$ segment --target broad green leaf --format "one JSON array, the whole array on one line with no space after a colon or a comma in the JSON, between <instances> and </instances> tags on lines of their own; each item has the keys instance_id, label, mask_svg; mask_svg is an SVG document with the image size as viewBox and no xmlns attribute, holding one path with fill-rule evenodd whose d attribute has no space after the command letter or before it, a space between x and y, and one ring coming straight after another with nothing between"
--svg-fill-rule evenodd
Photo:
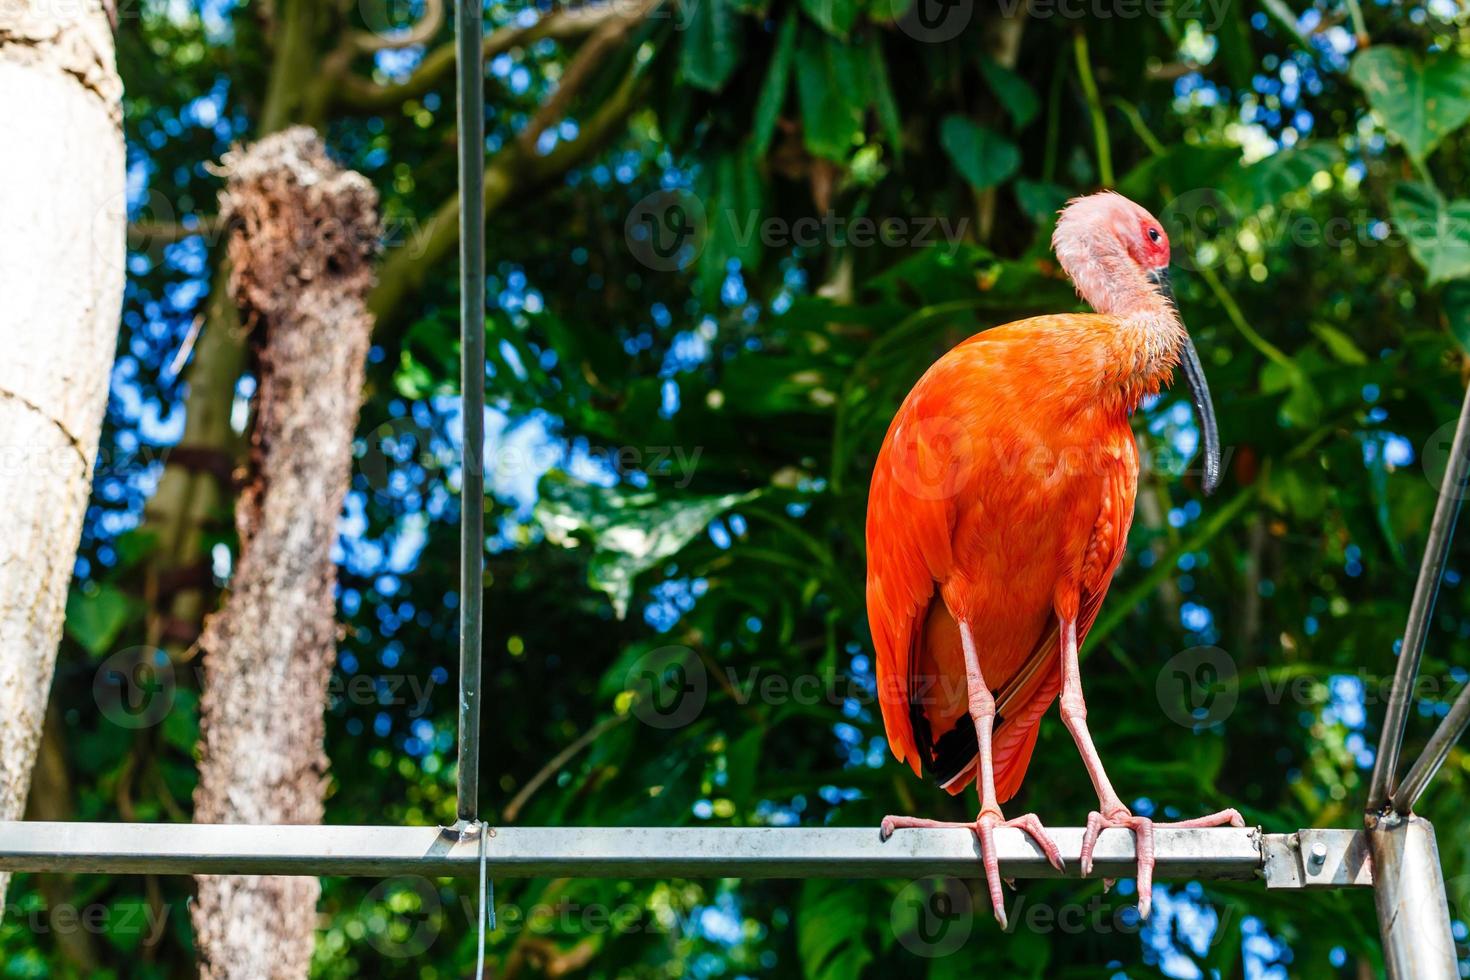
<instances>
[{"instance_id":1,"label":"broad green leaf","mask_svg":"<svg viewBox=\"0 0 1470 980\"><path fill-rule=\"evenodd\" d=\"M631 492L577 483L553 473L544 480L534 514L549 542L571 548L585 541L594 549L589 568L589 584L609 596L619 619L626 617L636 577L675 555L720 514L759 495L759 491L716 496L686 495L663 500L653 492Z\"/></svg>"},{"instance_id":2,"label":"broad green leaf","mask_svg":"<svg viewBox=\"0 0 1470 980\"><path fill-rule=\"evenodd\" d=\"M1009 139L960 115L949 115L941 123L941 144L959 172L975 190L982 190L999 185L1014 175L1020 164L1020 151Z\"/></svg>"},{"instance_id":3,"label":"broad green leaf","mask_svg":"<svg viewBox=\"0 0 1470 980\"><path fill-rule=\"evenodd\" d=\"M1450 331L1452 335L1464 351L1470 352L1470 279L1457 279L1446 284L1442 296L1442 303Z\"/></svg>"},{"instance_id":4,"label":"broad green leaf","mask_svg":"<svg viewBox=\"0 0 1470 980\"><path fill-rule=\"evenodd\" d=\"M1014 190L1020 210L1037 225L1047 226L1055 222L1057 213L1071 195L1066 188L1056 184L1022 179L1018 179L1014 185Z\"/></svg>"},{"instance_id":5,"label":"broad green leaf","mask_svg":"<svg viewBox=\"0 0 1470 980\"><path fill-rule=\"evenodd\" d=\"M789 10L779 30L771 63L758 98L754 115L752 138L755 156L763 157L767 151L788 89L797 29L797 16L795 10Z\"/></svg>"},{"instance_id":6,"label":"broad green leaf","mask_svg":"<svg viewBox=\"0 0 1470 980\"><path fill-rule=\"evenodd\" d=\"M1470 200L1446 201L1435 188L1420 183L1404 182L1395 186L1391 196L1390 209L1397 229L1407 240L1411 254L1426 270L1430 285L1470 276Z\"/></svg>"},{"instance_id":7,"label":"broad green leaf","mask_svg":"<svg viewBox=\"0 0 1470 980\"><path fill-rule=\"evenodd\" d=\"M844 39L849 35L856 21L858 10L857 0L800 0L800 6L803 12L830 34Z\"/></svg>"},{"instance_id":8,"label":"broad green leaf","mask_svg":"<svg viewBox=\"0 0 1470 980\"><path fill-rule=\"evenodd\" d=\"M1028 82L986 55L979 58L979 66L989 88L1012 119L1017 129L1024 129L1036 116L1040 107L1039 99Z\"/></svg>"},{"instance_id":9,"label":"broad green leaf","mask_svg":"<svg viewBox=\"0 0 1470 980\"><path fill-rule=\"evenodd\" d=\"M680 65L685 79L693 86L710 91L721 89L740 60L742 35L740 17L731 0L690 0L682 6L688 20L682 44Z\"/></svg>"},{"instance_id":10,"label":"broad green leaf","mask_svg":"<svg viewBox=\"0 0 1470 980\"><path fill-rule=\"evenodd\" d=\"M815 155L838 161L845 160L854 147L862 142L867 101L867 55L861 48L813 31L802 31L797 48L796 81L806 147Z\"/></svg>"},{"instance_id":11,"label":"broad green leaf","mask_svg":"<svg viewBox=\"0 0 1470 980\"><path fill-rule=\"evenodd\" d=\"M67 595L65 631L93 656L100 656L109 650L135 611L135 601L111 585L102 585L90 590L74 589Z\"/></svg>"},{"instance_id":12,"label":"broad green leaf","mask_svg":"<svg viewBox=\"0 0 1470 980\"><path fill-rule=\"evenodd\" d=\"M809 879L802 885L797 914L797 944L803 975L808 980L847 980L860 976L865 966L874 960L874 954L864 940L863 924L870 918L871 897L864 889L850 884L819 879Z\"/></svg>"},{"instance_id":13,"label":"broad green leaf","mask_svg":"<svg viewBox=\"0 0 1470 980\"><path fill-rule=\"evenodd\" d=\"M1423 161L1440 141L1470 120L1470 61L1450 52L1433 53L1421 58L1404 49L1390 46L1374 46L1354 56L1349 72L1350 77L1364 90L1373 109L1382 117L1385 127L1399 139L1412 158Z\"/></svg>"}]
</instances>

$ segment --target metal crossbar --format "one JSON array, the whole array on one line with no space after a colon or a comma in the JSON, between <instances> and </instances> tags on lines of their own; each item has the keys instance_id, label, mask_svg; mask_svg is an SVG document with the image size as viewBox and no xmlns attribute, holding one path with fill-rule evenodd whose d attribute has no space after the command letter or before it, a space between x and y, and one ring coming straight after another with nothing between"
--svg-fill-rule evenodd
<instances>
[{"instance_id":1,"label":"metal crossbar","mask_svg":"<svg viewBox=\"0 0 1470 980\"><path fill-rule=\"evenodd\" d=\"M511 828L490 830L486 864L494 877L668 878L679 877L804 878L913 878L931 875L975 876L980 866L975 834L963 829L901 830L884 842L877 828ZM472 877L478 868L478 842L435 827L183 825L122 823L0 822L0 870L132 874L235 874ZM1257 828L1159 829L1155 833L1156 876L1161 879L1246 880L1261 878L1273 889L1371 886L1363 831L1305 830L1295 834L1263 834ZM1062 878L1023 831L1004 827L995 832L1001 870L1006 878ZM1095 850L1093 877L1127 877L1137 872L1134 838L1128 830L1104 830ZM1077 877L1082 828L1051 829L1068 867L1066 877Z\"/></svg>"}]
</instances>

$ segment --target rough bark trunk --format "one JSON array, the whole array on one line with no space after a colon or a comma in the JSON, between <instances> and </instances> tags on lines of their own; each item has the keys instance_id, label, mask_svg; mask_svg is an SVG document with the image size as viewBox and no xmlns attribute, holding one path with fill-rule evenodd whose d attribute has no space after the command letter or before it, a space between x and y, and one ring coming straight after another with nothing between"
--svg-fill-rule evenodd
<instances>
[{"instance_id":1,"label":"rough bark trunk","mask_svg":"<svg viewBox=\"0 0 1470 980\"><path fill-rule=\"evenodd\" d=\"M331 551L350 474L350 446L357 418L372 320L365 306L377 241L376 195L366 178L333 165L312 129L294 127L224 159L229 178L220 213L230 224L231 294L239 304L259 370L249 478L235 511L241 549L225 605L205 626L200 775L194 819L207 823L317 823L322 817L327 764L322 745L328 680L335 653L335 573ZM310 963L319 885L315 879L250 876L201 876L193 916L204 977L305 977Z\"/></svg>"},{"instance_id":2,"label":"rough bark trunk","mask_svg":"<svg viewBox=\"0 0 1470 980\"><path fill-rule=\"evenodd\" d=\"M0 821L22 817L39 740L108 392L123 290L126 242L121 92L108 13L100 2L60 4L11 0L0 4L0 124L7 148L0 155L0 206L8 231L0 239L0 332L6 351L0 362ZM0 904L9 877L0 873Z\"/></svg>"}]
</instances>

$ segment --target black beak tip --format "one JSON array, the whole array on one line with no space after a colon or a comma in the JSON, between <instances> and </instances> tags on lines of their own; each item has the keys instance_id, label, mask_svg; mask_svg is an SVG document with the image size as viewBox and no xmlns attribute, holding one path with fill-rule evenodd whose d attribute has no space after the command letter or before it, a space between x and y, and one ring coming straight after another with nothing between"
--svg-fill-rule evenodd
<instances>
[{"instance_id":1,"label":"black beak tip","mask_svg":"<svg viewBox=\"0 0 1470 980\"><path fill-rule=\"evenodd\" d=\"M1203 493L1207 496L1213 495L1220 485L1221 477L1218 461L1213 459L1207 461L1202 481Z\"/></svg>"}]
</instances>

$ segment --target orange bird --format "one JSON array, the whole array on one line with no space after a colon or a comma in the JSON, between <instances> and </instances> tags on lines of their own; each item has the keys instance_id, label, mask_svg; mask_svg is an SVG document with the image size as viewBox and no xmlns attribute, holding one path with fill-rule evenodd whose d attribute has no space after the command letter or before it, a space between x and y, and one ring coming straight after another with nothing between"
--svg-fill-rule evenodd
<instances>
[{"instance_id":1,"label":"orange bird","mask_svg":"<svg viewBox=\"0 0 1470 980\"><path fill-rule=\"evenodd\" d=\"M908 394L888 429L872 478L867 515L867 602L885 730L894 755L920 775L925 767L953 795L977 781L981 811L972 825L893 815L883 819L884 837L901 828L968 827L977 835L996 918L1005 923L994 837L996 827L1021 828L1060 871L1061 854L1034 813L1007 820L999 809L1021 786L1045 711L1060 693L1060 714L1079 751L1100 802L1088 818L1081 853L1082 873L1090 875L1096 838L1105 827L1130 828L1137 842L1139 914L1149 915L1153 866L1152 821L1129 811L1108 779L1089 733L1077 649L1095 618L1122 556L1134 509L1139 460L1128 416L1182 364L1204 438L1204 490L1211 493L1219 483L1219 438L1203 368L1174 304L1168 277L1170 246L1162 226L1150 213L1118 193L1105 192L1072 200L1060 213L1051 244L1063 269L1096 313L1040 316L989 329L962 342L934 364ZM1233 808L1172 826L1244 826Z\"/></svg>"}]
</instances>

